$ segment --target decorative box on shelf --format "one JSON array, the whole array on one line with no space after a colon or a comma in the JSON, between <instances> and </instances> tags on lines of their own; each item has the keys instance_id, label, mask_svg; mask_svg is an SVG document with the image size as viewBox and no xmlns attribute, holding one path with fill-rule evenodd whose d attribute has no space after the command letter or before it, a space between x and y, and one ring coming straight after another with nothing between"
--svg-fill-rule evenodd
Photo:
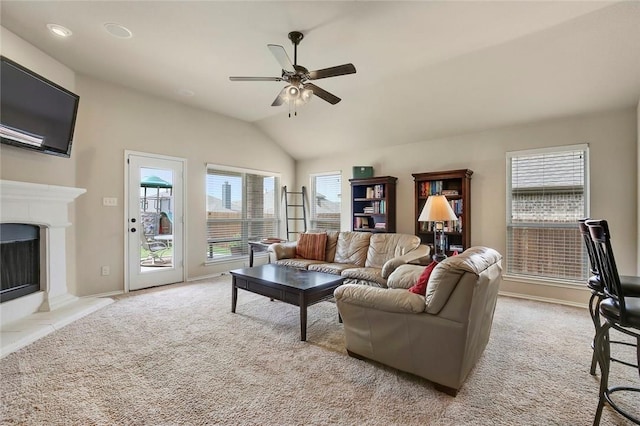
<instances>
[{"instance_id":1,"label":"decorative box on shelf","mask_svg":"<svg viewBox=\"0 0 640 426\"><path fill-rule=\"evenodd\" d=\"M373 177L373 167L371 166L354 166L353 169L353 178L356 179L369 178Z\"/></svg>"}]
</instances>

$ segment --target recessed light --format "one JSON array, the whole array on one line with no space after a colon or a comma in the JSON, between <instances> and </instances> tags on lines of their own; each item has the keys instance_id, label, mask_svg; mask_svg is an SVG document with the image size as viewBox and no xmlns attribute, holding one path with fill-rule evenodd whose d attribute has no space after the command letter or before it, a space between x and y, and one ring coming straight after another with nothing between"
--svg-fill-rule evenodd
<instances>
[{"instance_id":1,"label":"recessed light","mask_svg":"<svg viewBox=\"0 0 640 426\"><path fill-rule=\"evenodd\" d=\"M108 32L115 37L120 38L126 39L128 38L132 38L133 34L129 29L119 24L115 23L105 23L104 26L107 31Z\"/></svg>"},{"instance_id":2,"label":"recessed light","mask_svg":"<svg viewBox=\"0 0 640 426\"><path fill-rule=\"evenodd\" d=\"M46 26L52 34L56 35L55 36L64 38L68 37L72 35L72 31L65 27L58 24L54 24L50 23L46 25Z\"/></svg>"},{"instance_id":3,"label":"recessed light","mask_svg":"<svg viewBox=\"0 0 640 426\"><path fill-rule=\"evenodd\" d=\"M187 89L183 88L183 89L176 90L178 94L184 97L193 97L195 94L195 92L189 89Z\"/></svg>"}]
</instances>

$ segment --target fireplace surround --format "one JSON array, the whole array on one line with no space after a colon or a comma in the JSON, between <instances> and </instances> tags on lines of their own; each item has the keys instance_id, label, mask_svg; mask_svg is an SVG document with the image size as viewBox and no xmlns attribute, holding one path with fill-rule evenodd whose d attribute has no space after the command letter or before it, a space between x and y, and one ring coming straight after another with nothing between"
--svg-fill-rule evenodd
<instances>
[{"instance_id":1,"label":"fireplace surround","mask_svg":"<svg viewBox=\"0 0 640 426\"><path fill-rule=\"evenodd\" d=\"M69 205L86 190L82 188L69 187L4 180L0 180L0 223L33 225L39 229L40 246L40 290L33 293L0 303L0 325L2 329L2 356L6 355L5 343L9 342L12 350L19 348L71 321L62 317L67 314L76 319L112 302L111 299L86 298L80 299L69 292L67 280L67 229L71 224L69 220ZM11 334L25 329L34 330L35 338L27 336ZM44 325L46 330L39 329Z\"/></svg>"}]
</instances>

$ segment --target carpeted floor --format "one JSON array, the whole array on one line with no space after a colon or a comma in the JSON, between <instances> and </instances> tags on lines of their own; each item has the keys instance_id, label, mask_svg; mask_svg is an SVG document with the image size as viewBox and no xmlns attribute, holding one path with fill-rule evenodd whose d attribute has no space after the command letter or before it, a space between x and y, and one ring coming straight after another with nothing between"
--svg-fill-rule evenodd
<instances>
[{"instance_id":1,"label":"carpeted floor","mask_svg":"<svg viewBox=\"0 0 640 426\"><path fill-rule=\"evenodd\" d=\"M299 342L299 308L240 291L236 315L231 313L230 277L226 277L135 292L119 297L118 301L0 360L0 423L14 425L209 425L218 424L272 425L330 424L361 425L590 425L597 402L598 379L588 375L593 329L587 310L502 297L498 301L491 339L485 353L456 398L437 392L429 382L374 363L351 358L345 352L342 325L338 323L335 303L325 302L309 307L307 342ZM632 369L615 366L614 379L638 384L638 375ZM606 407L601 425L628 424ZM640 407L640 401L627 399L627 403Z\"/></svg>"}]
</instances>

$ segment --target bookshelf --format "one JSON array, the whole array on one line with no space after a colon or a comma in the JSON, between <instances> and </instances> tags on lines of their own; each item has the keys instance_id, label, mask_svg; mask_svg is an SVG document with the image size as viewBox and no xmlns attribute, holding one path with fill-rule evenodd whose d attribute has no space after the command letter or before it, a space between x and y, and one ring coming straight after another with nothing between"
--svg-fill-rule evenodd
<instances>
[{"instance_id":1,"label":"bookshelf","mask_svg":"<svg viewBox=\"0 0 640 426\"><path fill-rule=\"evenodd\" d=\"M455 251L461 252L470 247L471 237L470 221L471 217L470 191L472 170L466 169L413 174L415 185L415 235L419 236L423 244L434 245L434 234L433 223L417 221L429 195L441 194L446 196L452 208L458 217L458 221L445 222L444 235L447 255L451 255Z\"/></svg>"},{"instance_id":2,"label":"bookshelf","mask_svg":"<svg viewBox=\"0 0 640 426\"><path fill-rule=\"evenodd\" d=\"M396 186L397 178L390 176L350 179L352 199L352 230L363 232L378 232L382 233L389 232L396 232Z\"/></svg>"}]
</instances>

